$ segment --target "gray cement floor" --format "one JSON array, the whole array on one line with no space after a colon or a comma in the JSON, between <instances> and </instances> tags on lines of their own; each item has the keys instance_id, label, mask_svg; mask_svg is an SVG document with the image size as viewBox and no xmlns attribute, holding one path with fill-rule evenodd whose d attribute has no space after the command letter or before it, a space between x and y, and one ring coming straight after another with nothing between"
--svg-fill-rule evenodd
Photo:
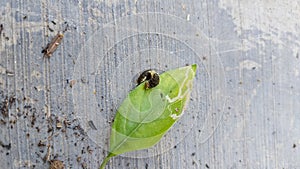
<instances>
[{"instance_id":1,"label":"gray cement floor","mask_svg":"<svg viewBox=\"0 0 300 169\"><path fill-rule=\"evenodd\" d=\"M51 160L60 160L65 168L98 168L107 152L110 129L116 110L128 93L134 86L134 80L141 71L151 68L161 71L196 63L198 68L190 101L182 117L159 143L150 149L133 152L114 157L105 168L151 169L248 168L293 169L300 168L300 61L299 57L300 47L299 32L300 5L298 1L231 1L227 0L211 1L171 1L167 0L145 1L56 1L4 1L0 2L0 169L17 168L49 168ZM64 34L63 40L51 57L45 58L41 52L59 32Z\"/></svg>"}]
</instances>

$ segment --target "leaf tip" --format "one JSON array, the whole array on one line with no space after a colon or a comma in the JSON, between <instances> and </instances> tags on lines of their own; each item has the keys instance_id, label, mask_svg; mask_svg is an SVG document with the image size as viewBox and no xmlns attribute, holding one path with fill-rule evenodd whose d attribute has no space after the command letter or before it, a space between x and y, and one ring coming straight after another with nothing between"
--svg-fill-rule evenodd
<instances>
[{"instance_id":1,"label":"leaf tip","mask_svg":"<svg viewBox=\"0 0 300 169\"><path fill-rule=\"evenodd\" d=\"M194 72L196 72L197 66L197 64L192 64L191 67Z\"/></svg>"}]
</instances>

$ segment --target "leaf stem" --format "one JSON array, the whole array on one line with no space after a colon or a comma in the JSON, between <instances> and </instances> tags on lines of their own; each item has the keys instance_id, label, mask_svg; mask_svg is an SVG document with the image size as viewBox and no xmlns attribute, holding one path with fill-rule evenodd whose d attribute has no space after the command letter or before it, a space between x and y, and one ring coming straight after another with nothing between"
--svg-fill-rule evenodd
<instances>
[{"instance_id":1,"label":"leaf stem","mask_svg":"<svg viewBox=\"0 0 300 169\"><path fill-rule=\"evenodd\" d=\"M116 155L112 153L109 153L105 158L102 163L99 169L104 169L107 163L110 159L112 157Z\"/></svg>"}]
</instances>

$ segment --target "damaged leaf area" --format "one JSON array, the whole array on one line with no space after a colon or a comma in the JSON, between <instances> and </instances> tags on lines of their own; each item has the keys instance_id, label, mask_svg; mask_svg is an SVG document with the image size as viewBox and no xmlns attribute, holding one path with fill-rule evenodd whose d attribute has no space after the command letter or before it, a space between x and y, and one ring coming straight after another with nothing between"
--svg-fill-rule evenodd
<instances>
[{"instance_id":1,"label":"damaged leaf area","mask_svg":"<svg viewBox=\"0 0 300 169\"><path fill-rule=\"evenodd\" d=\"M159 141L163 136L182 115L185 107L189 99L192 90L193 80L196 74L197 64L179 68L165 72L159 76L160 82L154 88L147 88L147 80L140 84L133 90L127 96L117 111L111 131L109 153L102 163L100 169L103 169L111 157L124 153L137 150L149 148L159 142Z\"/></svg>"}]
</instances>

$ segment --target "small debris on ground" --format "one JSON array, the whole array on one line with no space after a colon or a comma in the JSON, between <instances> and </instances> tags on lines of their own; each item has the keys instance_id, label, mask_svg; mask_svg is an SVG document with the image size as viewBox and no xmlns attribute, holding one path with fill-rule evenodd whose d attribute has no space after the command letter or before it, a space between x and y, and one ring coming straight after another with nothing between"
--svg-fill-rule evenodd
<instances>
[{"instance_id":1,"label":"small debris on ground","mask_svg":"<svg viewBox=\"0 0 300 169\"><path fill-rule=\"evenodd\" d=\"M63 162L59 160L51 160L50 163L50 168L48 169L64 169L65 168Z\"/></svg>"}]
</instances>

